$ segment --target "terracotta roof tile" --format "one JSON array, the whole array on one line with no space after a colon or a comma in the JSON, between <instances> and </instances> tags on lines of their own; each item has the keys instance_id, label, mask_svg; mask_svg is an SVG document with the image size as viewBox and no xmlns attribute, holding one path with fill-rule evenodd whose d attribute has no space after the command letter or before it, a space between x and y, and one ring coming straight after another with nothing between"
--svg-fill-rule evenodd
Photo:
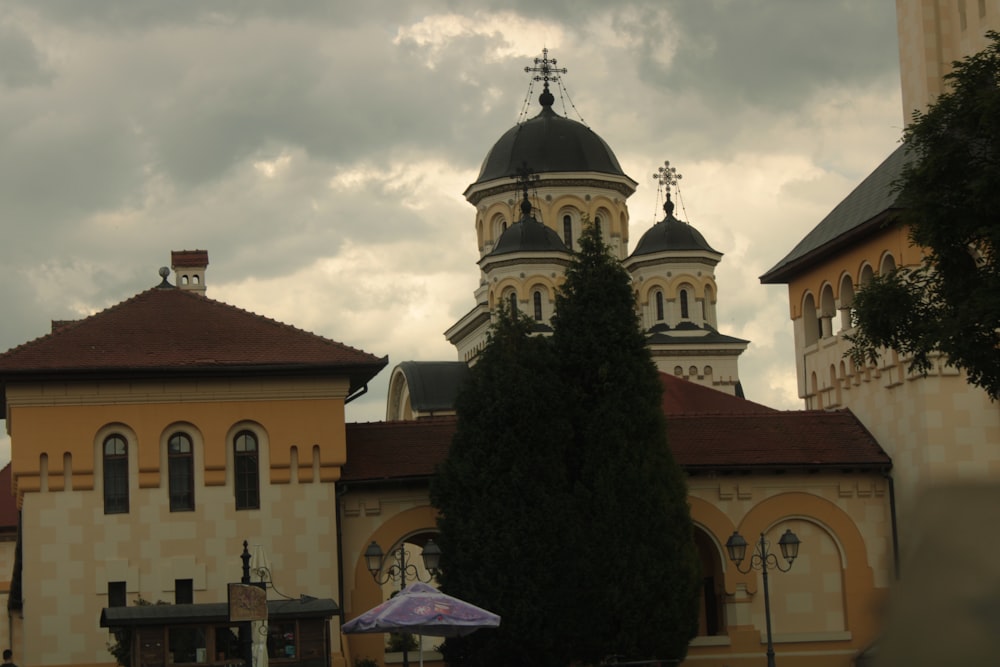
<instances>
[{"instance_id":1,"label":"terracotta roof tile","mask_svg":"<svg viewBox=\"0 0 1000 667\"><path fill-rule=\"evenodd\" d=\"M342 471L341 481L363 481L428 477L432 475L437 464L446 458L457 423L456 417L440 417L411 421L352 423L346 424L347 462Z\"/></svg>"},{"instance_id":2,"label":"terracotta roof tile","mask_svg":"<svg viewBox=\"0 0 1000 667\"><path fill-rule=\"evenodd\" d=\"M209 264L207 250L183 250L181 251L171 251L171 265L178 268L191 267L207 267Z\"/></svg>"},{"instance_id":3,"label":"terracotta roof tile","mask_svg":"<svg viewBox=\"0 0 1000 667\"><path fill-rule=\"evenodd\" d=\"M0 382L13 375L38 374L193 370L207 372L238 368L334 368L363 370L373 376L386 364L387 360L259 315L178 288L152 288L90 317L56 327L51 333L0 354Z\"/></svg>"},{"instance_id":4,"label":"terracotta roof tile","mask_svg":"<svg viewBox=\"0 0 1000 667\"><path fill-rule=\"evenodd\" d=\"M662 404L665 415L680 415L694 413L742 414L747 413L773 413L778 412L772 408L741 398L671 375L659 373L664 392Z\"/></svg>"},{"instance_id":5,"label":"terracotta roof tile","mask_svg":"<svg viewBox=\"0 0 1000 667\"><path fill-rule=\"evenodd\" d=\"M669 445L678 463L691 474L708 471L749 470L771 471L795 469L887 469L892 466L890 458L850 411L777 411L768 408L766 412L667 415L667 436ZM444 417L426 420L354 424L347 424L348 461L341 476L344 481L401 480L431 476L438 463L446 457L457 422L455 417Z\"/></svg>"}]
</instances>

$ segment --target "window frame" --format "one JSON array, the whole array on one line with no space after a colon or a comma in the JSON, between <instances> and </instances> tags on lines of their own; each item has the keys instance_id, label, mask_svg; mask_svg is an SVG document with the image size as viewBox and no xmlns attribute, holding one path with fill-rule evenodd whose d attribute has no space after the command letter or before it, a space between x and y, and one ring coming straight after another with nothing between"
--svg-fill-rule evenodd
<instances>
[{"instance_id":1,"label":"window frame","mask_svg":"<svg viewBox=\"0 0 1000 667\"><path fill-rule=\"evenodd\" d=\"M236 510L251 510L260 509L260 446L257 434L247 429L242 429L234 436L232 441L233 453L234 493ZM247 444L252 442L252 449L248 448Z\"/></svg>"},{"instance_id":2,"label":"window frame","mask_svg":"<svg viewBox=\"0 0 1000 667\"><path fill-rule=\"evenodd\" d=\"M104 514L129 514L130 504L128 440L122 433L114 432L104 438L102 444L102 475L104 510ZM114 447L114 451L109 453L109 446Z\"/></svg>"},{"instance_id":3,"label":"window frame","mask_svg":"<svg viewBox=\"0 0 1000 667\"><path fill-rule=\"evenodd\" d=\"M168 476L169 512L195 511L194 456L194 447L192 438L186 433L181 430L170 435L167 442ZM174 451L176 443L180 451ZM178 488L182 486L187 488Z\"/></svg>"}]
</instances>

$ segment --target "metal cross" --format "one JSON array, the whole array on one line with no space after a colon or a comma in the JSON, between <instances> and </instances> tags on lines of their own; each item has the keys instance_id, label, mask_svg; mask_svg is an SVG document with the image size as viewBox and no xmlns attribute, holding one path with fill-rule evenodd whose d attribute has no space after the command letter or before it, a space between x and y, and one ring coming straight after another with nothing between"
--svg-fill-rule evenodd
<instances>
[{"instance_id":1,"label":"metal cross","mask_svg":"<svg viewBox=\"0 0 1000 667\"><path fill-rule=\"evenodd\" d=\"M678 173L675 167L671 167L669 161L665 161L663 166L659 167L658 172L652 176L658 182L660 186L666 189L666 193L669 198L671 187L677 188L678 182L682 179L682 175Z\"/></svg>"},{"instance_id":2,"label":"metal cross","mask_svg":"<svg viewBox=\"0 0 1000 667\"><path fill-rule=\"evenodd\" d=\"M547 90L549 81L559 81L559 75L567 73L567 68L556 68L557 60L554 58L548 59L548 48L543 48L543 57L534 59L535 67L525 67L525 73L538 72L533 78L536 81L543 81L545 89Z\"/></svg>"}]
</instances>

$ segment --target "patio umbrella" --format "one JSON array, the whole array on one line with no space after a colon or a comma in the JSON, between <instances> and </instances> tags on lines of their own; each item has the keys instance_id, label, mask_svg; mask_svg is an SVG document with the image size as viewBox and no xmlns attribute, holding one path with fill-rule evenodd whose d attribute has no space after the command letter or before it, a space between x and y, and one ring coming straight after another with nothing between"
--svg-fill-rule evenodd
<instances>
[{"instance_id":1,"label":"patio umbrella","mask_svg":"<svg viewBox=\"0 0 1000 667\"><path fill-rule=\"evenodd\" d=\"M463 636L481 628L498 627L501 619L498 615L443 593L429 585L418 582L407 587L393 597L344 624L341 630L346 634L404 632L443 637Z\"/></svg>"}]
</instances>

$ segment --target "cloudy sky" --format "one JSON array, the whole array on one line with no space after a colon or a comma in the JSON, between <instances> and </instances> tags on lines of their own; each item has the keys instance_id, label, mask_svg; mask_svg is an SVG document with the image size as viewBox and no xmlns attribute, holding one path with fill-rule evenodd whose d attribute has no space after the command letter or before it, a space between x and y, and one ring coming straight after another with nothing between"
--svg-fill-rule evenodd
<instances>
[{"instance_id":1,"label":"cloudy sky","mask_svg":"<svg viewBox=\"0 0 1000 667\"><path fill-rule=\"evenodd\" d=\"M718 269L720 330L753 341L741 360L741 376L748 398L780 409L799 409L785 287L760 285L758 279L895 147L902 129L894 7L892 0L418 0L316 1L0 0L0 352L49 332L50 320L82 318L155 285L172 249L209 250L208 296L320 334L397 362L458 358L442 332L472 307L478 276L473 209L461 196L493 142L516 122L530 84L524 69L545 48L569 71L562 79L575 107L567 112L603 136L640 188L630 200L632 243L660 217L652 173L667 159L682 173L680 217L694 224L725 257ZM383 419L388 368L347 412L352 422ZM9 441L0 436L0 462L9 459Z\"/></svg>"}]
</instances>

